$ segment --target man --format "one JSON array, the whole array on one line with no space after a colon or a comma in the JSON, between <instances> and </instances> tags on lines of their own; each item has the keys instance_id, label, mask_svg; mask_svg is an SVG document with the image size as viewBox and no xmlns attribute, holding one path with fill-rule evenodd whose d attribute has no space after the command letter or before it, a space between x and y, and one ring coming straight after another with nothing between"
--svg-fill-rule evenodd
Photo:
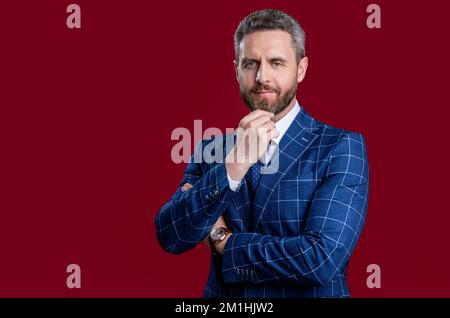
<instances>
[{"instance_id":1,"label":"man","mask_svg":"<svg viewBox=\"0 0 450 318\"><path fill-rule=\"evenodd\" d=\"M204 297L349 297L346 279L346 271L350 256L361 233L367 208L369 177L364 138L360 134L331 127L312 118L296 100L297 85L304 79L308 64L305 54L305 35L297 21L285 13L275 10L262 10L250 14L239 25L235 33L236 75L244 102L251 112L240 121L236 134L201 142L200 151L213 142L225 144L232 138L232 150L225 154L225 162L197 163L193 160L187 166L182 182L174 195L162 208L155 221L158 239L162 247L168 252L178 254L191 249L204 240L210 243L212 252L210 273Z\"/></svg>"}]
</instances>

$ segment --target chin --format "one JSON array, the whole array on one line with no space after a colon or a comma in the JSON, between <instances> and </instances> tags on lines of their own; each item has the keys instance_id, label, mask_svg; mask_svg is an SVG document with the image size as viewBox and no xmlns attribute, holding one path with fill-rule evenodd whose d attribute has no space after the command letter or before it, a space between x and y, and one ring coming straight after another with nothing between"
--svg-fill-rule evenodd
<instances>
[{"instance_id":1,"label":"chin","mask_svg":"<svg viewBox=\"0 0 450 318\"><path fill-rule=\"evenodd\" d=\"M266 103L257 103L253 104L257 106L255 106L255 109L258 109L266 111L273 113L275 113L277 109L277 108L276 104L273 104L269 105Z\"/></svg>"}]
</instances>

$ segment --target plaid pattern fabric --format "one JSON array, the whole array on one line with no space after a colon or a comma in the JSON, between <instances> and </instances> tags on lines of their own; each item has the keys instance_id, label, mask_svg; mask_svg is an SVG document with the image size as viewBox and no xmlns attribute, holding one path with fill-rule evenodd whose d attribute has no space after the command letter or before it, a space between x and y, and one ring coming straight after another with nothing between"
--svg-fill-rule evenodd
<instances>
[{"instance_id":1,"label":"plaid pattern fabric","mask_svg":"<svg viewBox=\"0 0 450 318\"><path fill-rule=\"evenodd\" d=\"M155 220L157 236L161 246L168 252L178 254L193 248L205 238L219 216L223 215L233 233L228 239L223 256L212 254L209 279L203 297L349 297L346 279L346 271L350 257L363 227L367 208L369 185L368 164L364 139L361 134L331 127L315 120L301 106L301 110L281 140L278 154L279 166L275 173L262 175L254 200L250 204L248 187L245 178L235 192L229 188L226 169L224 163L189 163L179 186L172 198L162 207ZM236 136L231 135L203 141L200 146L200 150L214 141L224 145ZM181 192L181 186L187 182L194 185L188 192Z\"/></svg>"}]
</instances>

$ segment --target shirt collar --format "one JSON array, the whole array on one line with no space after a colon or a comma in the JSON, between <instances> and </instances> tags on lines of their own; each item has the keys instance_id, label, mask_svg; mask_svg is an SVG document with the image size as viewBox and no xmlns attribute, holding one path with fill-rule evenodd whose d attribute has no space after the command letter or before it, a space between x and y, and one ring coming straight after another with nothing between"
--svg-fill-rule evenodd
<instances>
[{"instance_id":1,"label":"shirt collar","mask_svg":"<svg viewBox=\"0 0 450 318\"><path fill-rule=\"evenodd\" d=\"M275 123L276 128L279 132L280 133L278 137L272 139L272 143L278 144L294 120L297 115L300 111L300 106L297 100L296 99L294 107L283 117Z\"/></svg>"}]
</instances>

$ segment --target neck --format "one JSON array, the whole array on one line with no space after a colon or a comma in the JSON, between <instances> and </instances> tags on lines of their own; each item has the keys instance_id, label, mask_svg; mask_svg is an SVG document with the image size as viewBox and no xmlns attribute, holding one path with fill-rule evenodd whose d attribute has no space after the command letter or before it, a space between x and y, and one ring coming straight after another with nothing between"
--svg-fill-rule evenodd
<instances>
[{"instance_id":1,"label":"neck","mask_svg":"<svg viewBox=\"0 0 450 318\"><path fill-rule=\"evenodd\" d=\"M274 122L276 122L283 118L295 105L296 103L296 95L291 101L287 107L282 111L274 116Z\"/></svg>"}]
</instances>

